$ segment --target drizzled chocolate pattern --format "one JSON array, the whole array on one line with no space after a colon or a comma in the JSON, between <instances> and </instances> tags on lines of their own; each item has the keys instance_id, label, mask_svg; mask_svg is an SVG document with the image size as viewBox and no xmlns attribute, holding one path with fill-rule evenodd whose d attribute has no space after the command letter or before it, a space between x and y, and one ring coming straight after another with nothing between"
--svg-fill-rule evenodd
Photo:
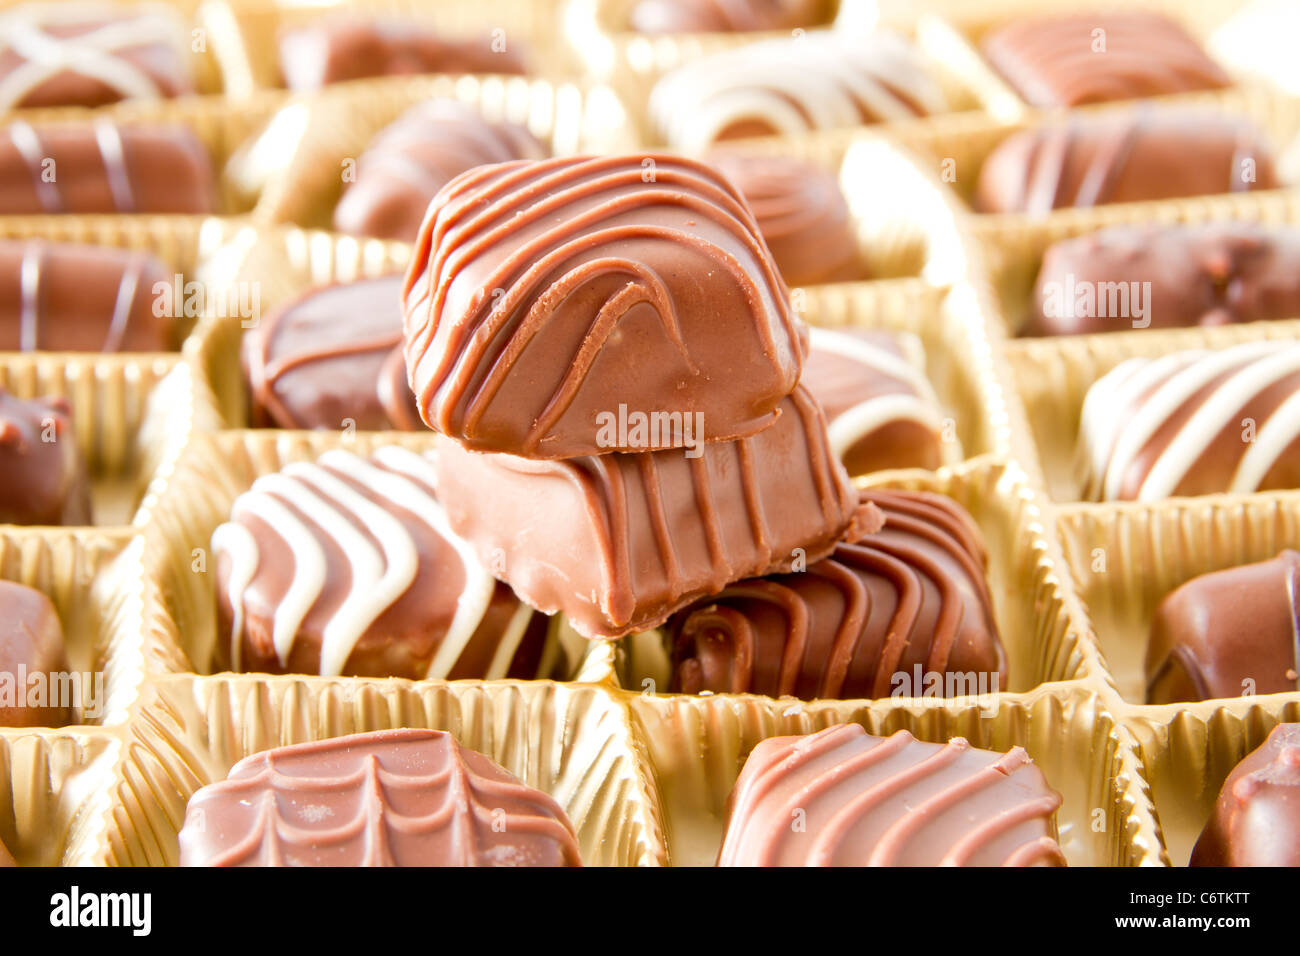
<instances>
[{"instance_id":1,"label":"drizzled chocolate pattern","mask_svg":"<svg viewBox=\"0 0 1300 956\"><path fill-rule=\"evenodd\" d=\"M1005 754L976 749L960 736L942 745L919 741L903 729L886 738L869 736L859 724L841 724L804 737L769 737L752 751L731 794L729 819L718 866L1065 866L1065 858L1056 839L1054 816L1062 801L1020 746Z\"/></svg>"},{"instance_id":2,"label":"drizzled chocolate pattern","mask_svg":"<svg viewBox=\"0 0 1300 956\"><path fill-rule=\"evenodd\" d=\"M1129 359L1098 380L1089 390L1082 409L1079 450L1085 477L1083 497L1088 500L1125 500L1156 501L1174 496L1300 488L1300 345L1281 342L1252 342L1217 351L1189 350L1159 357Z\"/></svg>"},{"instance_id":3,"label":"drizzled chocolate pattern","mask_svg":"<svg viewBox=\"0 0 1300 956\"><path fill-rule=\"evenodd\" d=\"M89 525L91 514L88 479L71 425L71 409L63 397L23 400L0 388L0 524L45 525Z\"/></svg>"},{"instance_id":4,"label":"drizzled chocolate pattern","mask_svg":"<svg viewBox=\"0 0 1300 956\"><path fill-rule=\"evenodd\" d=\"M1300 867L1300 723L1276 725L1262 745L1243 759L1225 780L1212 816L1195 846L1188 865L1197 867L1212 866L1245 867L1249 866Z\"/></svg>"},{"instance_id":5,"label":"drizzled chocolate pattern","mask_svg":"<svg viewBox=\"0 0 1300 956\"><path fill-rule=\"evenodd\" d=\"M1014 133L996 147L980 168L974 203L981 212L1043 214L1055 209L1276 188L1278 184L1272 153L1261 132L1249 121L1213 111L1171 108L1167 110L1135 109L1119 115L1080 116Z\"/></svg>"},{"instance_id":6,"label":"drizzled chocolate pattern","mask_svg":"<svg viewBox=\"0 0 1300 956\"><path fill-rule=\"evenodd\" d=\"M471 170L449 183L430 208L414 252L405 287L406 361L423 421L471 449L547 459L686 446L681 429L663 429L654 444L610 443L600 430L601 419L620 410L645 415L702 416L708 442L751 435L771 423L777 405L795 387L802 365L802 346L785 287L746 206L731 185L710 167L680 157L636 155L504 163Z\"/></svg>"},{"instance_id":7,"label":"drizzled chocolate pattern","mask_svg":"<svg viewBox=\"0 0 1300 956\"><path fill-rule=\"evenodd\" d=\"M691 32L745 32L789 29L808 26L816 22L825 9L820 0L638 0L631 13L631 26L637 32L649 34L665 34Z\"/></svg>"},{"instance_id":8,"label":"drizzled chocolate pattern","mask_svg":"<svg viewBox=\"0 0 1300 956\"><path fill-rule=\"evenodd\" d=\"M450 734L439 731L404 729L373 732L282 747L252 755L235 764L226 780L204 786L191 797L179 837L181 866L581 866L576 834L563 809L547 794L527 786L485 756L461 746Z\"/></svg>"}]
</instances>

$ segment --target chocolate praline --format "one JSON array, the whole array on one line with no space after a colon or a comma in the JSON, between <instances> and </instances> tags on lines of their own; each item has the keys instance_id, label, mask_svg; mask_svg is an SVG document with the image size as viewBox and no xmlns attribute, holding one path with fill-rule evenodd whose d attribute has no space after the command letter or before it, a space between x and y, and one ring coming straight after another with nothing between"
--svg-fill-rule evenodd
<instances>
[{"instance_id":1,"label":"chocolate praline","mask_svg":"<svg viewBox=\"0 0 1300 956\"><path fill-rule=\"evenodd\" d=\"M70 405L63 397L23 400L0 388L0 524L45 525L88 525L91 518L90 487L82 457L72 430Z\"/></svg>"},{"instance_id":2,"label":"chocolate praline","mask_svg":"<svg viewBox=\"0 0 1300 956\"><path fill-rule=\"evenodd\" d=\"M68 672L63 630L55 606L44 593L17 583L0 580L0 727L55 727L65 725L73 719L72 711L65 705L57 705L52 693L56 690L50 676ZM33 678L44 683L46 693L33 699Z\"/></svg>"},{"instance_id":3,"label":"chocolate praline","mask_svg":"<svg viewBox=\"0 0 1300 956\"><path fill-rule=\"evenodd\" d=\"M1300 867L1300 724L1290 723L1276 726L1263 744L1244 758L1229 775L1222 788L1212 816L1194 848L1189 865L1196 867L1251 867L1255 866Z\"/></svg>"}]
</instances>

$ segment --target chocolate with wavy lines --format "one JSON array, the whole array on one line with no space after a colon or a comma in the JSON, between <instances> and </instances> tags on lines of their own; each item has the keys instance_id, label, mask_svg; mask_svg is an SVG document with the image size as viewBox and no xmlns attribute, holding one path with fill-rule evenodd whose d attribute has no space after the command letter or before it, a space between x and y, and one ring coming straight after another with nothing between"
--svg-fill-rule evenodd
<instances>
[{"instance_id":1,"label":"chocolate with wavy lines","mask_svg":"<svg viewBox=\"0 0 1300 956\"><path fill-rule=\"evenodd\" d=\"M980 212L1043 215L1055 209L1279 188L1272 150L1263 133L1250 120L1211 110L1172 107L1165 109L1136 108L1117 114L1079 115L1013 133L997 145L980 168L974 199L975 208Z\"/></svg>"},{"instance_id":2,"label":"chocolate with wavy lines","mask_svg":"<svg viewBox=\"0 0 1300 956\"><path fill-rule=\"evenodd\" d=\"M827 7L821 0L639 0L631 10L630 25L634 31L645 34L665 34L707 32L742 32L784 30L810 26L822 19Z\"/></svg>"},{"instance_id":3,"label":"chocolate with wavy lines","mask_svg":"<svg viewBox=\"0 0 1300 956\"><path fill-rule=\"evenodd\" d=\"M858 724L840 724L804 737L773 737L759 743L748 757L729 799L729 818L718 866L1065 866L1066 860L1057 841L1054 814L1063 802L1022 748L1016 747L1005 754L973 748L959 736L942 745L920 741L903 729L886 738L871 736Z\"/></svg>"},{"instance_id":4,"label":"chocolate with wavy lines","mask_svg":"<svg viewBox=\"0 0 1300 956\"><path fill-rule=\"evenodd\" d=\"M1242 493L1300 487L1300 344L1263 340L1214 351L1193 350L1127 360L1096 381L1088 392L1082 409L1079 440L1084 499L1156 501L1171 497L1225 492Z\"/></svg>"},{"instance_id":5,"label":"chocolate with wavy lines","mask_svg":"<svg viewBox=\"0 0 1300 956\"><path fill-rule=\"evenodd\" d=\"M557 654L547 621L522 603L478 562L469 546L452 533L437 498L434 466L427 456L389 445L364 458L344 450L330 450L313 463L298 462L257 479L232 505L230 520L215 530L211 545L216 563L219 630L215 658L216 668L236 671L415 678L535 678Z\"/></svg>"},{"instance_id":6,"label":"chocolate with wavy lines","mask_svg":"<svg viewBox=\"0 0 1300 956\"><path fill-rule=\"evenodd\" d=\"M0 524L41 525L89 525L91 518L90 486L85 466L71 424L71 407L64 397L22 399L0 388Z\"/></svg>"},{"instance_id":7,"label":"chocolate with wavy lines","mask_svg":"<svg viewBox=\"0 0 1300 956\"><path fill-rule=\"evenodd\" d=\"M1246 756L1229 774L1222 787L1212 815L1194 848L1188 865L1196 867L1215 866L1244 867L1253 866L1300 867L1300 723L1284 723L1275 726L1263 744Z\"/></svg>"},{"instance_id":8,"label":"chocolate with wavy lines","mask_svg":"<svg viewBox=\"0 0 1300 956\"><path fill-rule=\"evenodd\" d=\"M179 837L180 866L581 866L576 833L565 812L552 797L518 780L489 758L462 746L449 732L397 728L280 747L251 755L236 763L225 780L202 787L190 798Z\"/></svg>"},{"instance_id":9,"label":"chocolate with wavy lines","mask_svg":"<svg viewBox=\"0 0 1300 956\"><path fill-rule=\"evenodd\" d=\"M701 416L707 441L723 441L754 434L772 422L777 405L795 386L803 363L800 324L751 214L734 188L712 167L670 155L633 155L507 163L470 170L447 185L430 208L408 272L405 294L407 368L424 422L470 449L546 459L688 446L690 437L680 429L665 429L648 445L612 437L601 427L604 417L617 414Z\"/></svg>"}]
</instances>

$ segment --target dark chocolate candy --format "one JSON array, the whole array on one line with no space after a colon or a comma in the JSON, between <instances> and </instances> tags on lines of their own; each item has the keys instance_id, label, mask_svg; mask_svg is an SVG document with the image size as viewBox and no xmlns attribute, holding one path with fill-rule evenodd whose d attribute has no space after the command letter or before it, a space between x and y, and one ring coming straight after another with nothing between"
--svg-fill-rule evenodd
<instances>
[{"instance_id":1,"label":"dark chocolate candy","mask_svg":"<svg viewBox=\"0 0 1300 956\"><path fill-rule=\"evenodd\" d=\"M1231 772L1223 785L1212 816L1194 848L1189 865L1197 867L1300 867L1300 724L1290 723L1276 726L1263 744L1244 758Z\"/></svg>"},{"instance_id":2,"label":"dark chocolate candy","mask_svg":"<svg viewBox=\"0 0 1300 956\"><path fill-rule=\"evenodd\" d=\"M630 21L633 31L648 34L669 34L693 32L741 32L786 30L814 25L825 11L821 0L638 0L631 12Z\"/></svg>"},{"instance_id":3,"label":"dark chocolate candy","mask_svg":"<svg viewBox=\"0 0 1300 956\"><path fill-rule=\"evenodd\" d=\"M752 215L730 183L709 166L673 155L634 155L505 163L471 170L451 182L434 201L415 248L405 290L407 368L422 417L430 426L473 449L546 459L687 446L683 428L660 428L640 440L631 430L604 428L615 417L672 415L693 422L701 415L708 442L751 435L772 423L777 406L797 383L802 363L799 323Z\"/></svg>"},{"instance_id":4,"label":"dark chocolate candy","mask_svg":"<svg viewBox=\"0 0 1300 956\"><path fill-rule=\"evenodd\" d=\"M23 400L0 388L0 524L45 525L86 525L90 523L89 482L71 425L70 407L64 398L42 398Z\"/></svg>"},{"instance_id":5,"label":"dark chocolate candy","mask_svg":"<svg viewBox=\"0 0 1300 956\"><path fill-rule=\"evenodd\" d=\"M1288 549L1270 560L1205 574L1186 583L1165 597L1153 619L1146 658L1147 702L1158 704L1300 690L1299 636L1300 632L1300 553Z\"/></svg>"},{"instance_id":6,"label":"dark chocolate candy","mask_svg":"<svg viewBox=\"0 0 1300 956\"><path fill-rule=\"evenodd\" d=\"M1065 866L1065 859L1056 837L1054 814L1063 802L1020 746L1005 754L975 748L960 736L943 745L919 741L903 729L886 738L871 736L858 724L840 724L804 737L775 737L762 741L750 754L731 794L727 827L718 866Z\"/></svg>"},{"instance_id":7,"label":"dark chocolate candy","mask_svg":"<svg viewBox=\"0 0 1300 956\"><path fill-rule=\"evenodd\" d=\"M248 756L234 766L226 780L202 787L190 799L179 838L181 866L581 866L576 835L568 816L551 796L526 785L485 756L461 746L450 734L439 731L406 729L372 732L282 747Z\"/></svg>"},{"instance_id":8,"label":"dark chocolate candy","mask_svg":"<svg viewBox=\"0 0 1300 956\"><path fill-rule=\"evenodd\" d=\"M72 710L64 706L51 706L58 702L50 695L55 689L49 680L50 675L68 672L62 627L55 608L47 596L41 592L17 583L0 580L0 727L56 727L69 723L73 718ZM45 691L41 697L33 676L44 683Z\"/></svg>"}]
</instances>

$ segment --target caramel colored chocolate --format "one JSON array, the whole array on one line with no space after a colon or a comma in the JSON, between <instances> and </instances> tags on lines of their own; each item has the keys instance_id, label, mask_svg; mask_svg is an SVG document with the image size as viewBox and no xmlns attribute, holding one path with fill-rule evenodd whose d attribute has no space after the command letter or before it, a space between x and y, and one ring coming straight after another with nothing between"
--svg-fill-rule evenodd
<instances>
[{"instance_id":1,"label":"caramel colored chocolate","mask_svg":"<svg viewBox=\"0 0 1300 956\"><path fill-rule=\"evenodd\" d=\"M436 99L413 106L378 134L358 160L356 181L344 193L334 213L334 227L342 232L408 241L416 239L427 208L440 189L456 175L478 166L520 159L541 159L548 151L520 124L486 121L476 110L453 99Z\"/></svg>"},{"instance_id":2,"label":"caramel colored chocolate","mask_svg":"<svg viewBox=\"0 0 1300 956\"><path fill-rule=\"evenodd\" d=\"M1158 704L1300 690L1300 553L1288 549L1271 560L1205 574L1186 583L1164 598L1153 620L1146 658L1147 702Z\"/></svg>"},{"instance_id":3,"label":"caramel colored chocolate","mask_svg":"<svg viewBox=\"0 0 1300 956\"><path fill-rule=\"evenodd\" d=\"M88 525L90 521L89 483L72 429L69 404L62 398L19 399L0 388L0 524L45 525Z\"/></svg>"},{"instance_id":4,"label":"caramel colored chocolate","mask_svg":"<svg viewBox=\"0 0 1300 956\"><path fill-rule=\"evenodd\" d=\"M657 626L678 609L743 577L787 571L798 562L817 561L831 551L853 518L858 502L845 473L826 445L824 416L801 387L782 402L777 423L754 436L731 442L706 444L695 458L690 450L605 455L546 462L470 452L448 441L438 455L438 486L452 529L474 545L482 560L527 603L546 613L564 612L578 632L589 637L616 637Z\"/></svg>"},{"instance_id":5,"label":"caramel colored chocolate","mask_svg":"<svg viewBox=\"0 0 1300 956\"><path fill-rule=\"evenodd\" d=\"M1208 326L1300 317L1300 228L1271 226L1248 222L1222 222L1213 224L1116 226L1092 234L1056 242L1045 253L1034 292L1033 311L1022 335L1066 335L1148 328Z\"/></svg>"},{"instance_id":6,"label":"caramel colored chocolate","mask_svg":"<svg viewBox=\"0 0 1300 956\"><path fill-rule=\"evenodd\" d=\"M988 34L981 45L989 62L1029 104L1042 107L1071 107L1092 103L1149 97L1228 87L1230 79L1180 24L1160 14L1136 11L1057 15L1017 20Z\"/></svg>"},{"instance_id":7,"label":"caramel colored chocolate","mask_svg":"<svg viewBox=\"0 0 1300 956\"><path fill-rule=\"evenodd\" d=\"M1300 867L1300 724L1290 723L1276 726L1263 744L1244 758L1229 775L1223 786L1211 818L1194 848L1189 865L1197 867Z\"/></svg>"},{"instance_id":8,"label":"caramel colored chocolate","mask_svg":"<svg viewBox=\"0 0 1300 956\"><path fill-rule=\"evenodd\" d=\"M243 338L243 363L252 398L254 425L295 429L423 430L407 380L402 351L401 276L393 275L314 288L276 309Z\"/></svg>"},{"instance_id":9,"label":"caramel colored chocolate","mask_svg":"<svg viewBox=\"0 0 1300 956\"><path fill-rule=\"evenodd\" d=\"M108 3L29 2L0 12L0 114L10 109L68 106L97 107L127 99L166 99L195 91L186 60L188 36L183 21L168 8L157 4L137 7Z\"/></svg>"},{"instance_id":10,"label":"caramel colored chocolate","mask_svg":"<svg viewBox=\"0 0 1300 956\"><path fill-rule=\"evenodd\" d=\"M174 348L170 317L155 315L155 284L174 285L172 272L154 257L144 252L32 240L0 240L0 351L34 351L128 352L165 351Z\"/></svg>"},{"instance_id":11,"label":"caramel colored chocolate","mask_svg":"<svg viewBox=\"0 0 1300 956\"><path fill-rule=\"evenodd\" d=\"M985 576L987 557L980 532L968 514L947 497L922 492L862 490L859 498L866 513L854 524L870 529L883 515L884 527L840 544L829 557L795 573L741 581L677 614L667 625L673 643L674 691L759 694L817 699L882 698L892 696L933 696L933 687L942 687L942 697L1005 690L1007 673Z\"/></svg>"},{"instance_id":12,"label":"caramel colored chocolate","mask_svg":"<svg viewBox=\"0 0 1300 956\"><path fill-rule=\"evenodd\" d=\"M711 167L678 157L634 155L505 163L471 170L449 183L430 207L410 264L405 291L406 363L423 421L471 449L542 459L683 447L702 432L666 427L640 437L630 430L606 427L614 419L667 416L693 423L702 416L703 437L712 443L752 435L771 423L777 407L798 381L802 363L799 324L753 217L734 188Z\"/></svg>"},{"instance_id":13,"label":"caramel colored chocolate","mask_svg":"<svg viewBox=\"0 0 1300 956\"><path fill-rule=\"evenodd\" d=\"M548 636L547 621L524 605L480 565L469 546L452 534L435 495L434 466L428 458L392 445L365 459L344 450L327 451L316 463L297 463L259 479L234 502L230 521L215 530L211 545L216 560L219 627L216 668L255 672L417 678L535 678Z\"/></svg>"},{"instance_id":14,"label":"caramel colored chocolate","mask_svg":"<svg viewBox=\"0 0 1300 956\"><path fill-rule=\"evenodd\" d=\"M919 741L903 729L886 738L870 736L857 724L840 724L804 737L775 737L762 741L751 753L730 796L728 824L718 866L1065 866L1065 858L1057 842L1054 815L1062 801L1021 747L1004 754L976 749L960 736L943 745Z\"/></svg>"},{"instance_id":15,"label":"caramel colored chocolate","mask_svg":"<svg viewBox=\"0 0 1300 956\"><path fill-rule=\"evenodd\" d=\"M638 0L631 12L631 26L635 31L646 34L665 34L707 32L741 32L785 30L814 25L824 12L821 0Z\"/></svg>"},{"instance_id":16,"label":"caramel colored chocolate","mask_svg":"<svg viewBox=\"0 0 1300 956\"><path fill-rule=\"evenodd\" d=\"M236 763L226 780L202 787L190 799L180 836L180 866L581 866L576 834L563 809L549 795L526 785L485 756L461 746L450 734L439 731L404 729L366 733L287 746L255 754Z\"/></svg>"},{"instance_id":17,"label":"caramel colored chocolate","mask_svg":"<svg viewBox=\"0 0 1300 956\"><path fill-rule=\"evenodd\" d=\"M516 46L505 42L505 32L498 37L487 33L473 38L447 38L413 21L394 19L372 20L341 14L316 24L284 31L279 38L280 67L287 88L297 92L311 92L333 83L372 77L440 73L456 74L471 73L524 74L524 60ZM501 24L501 30L508 31L508 24Z\"/></svg>"},{"instance_id":18,"label":"caramel colored chocolate","mask_svg":"<svg viewBox=\"0 0 1300 956\"><path fill-rule=\"evenodd\" d=\"M67 707L51 706L49 674L68 672L62 627L53 604L44 593L20 584L0 580L0 727L56 727L69 723L74 717ZM31 678L43 674L46 691L44 698L31 696L35 691Z\"/></svg>"},{"instance_id":19,"label":"caramel colored chocolate","mask_svg":"<svg viewBox=\"0 0 1300 956\"><path fill-rule=\"evenodd\" d=\"M1081 414L1079 456L1084 465L1084 499L1157 501L1174 496L1300 488L1300 344L1264 340L1215 351L1192 350L1167 354L1155 359L1136 358L1125 361L1095 382L1087 394Z\"/></svg>"},{"instance_id":20,"label":"caramel colored chocolate","mask_svg":"<svg viewBox=\"0 0 1300 956\"><path fill-rule=\"evenodd\" d=\"M980 212L1042 215L1054 209L1278 188L1272 153L1261 132L1249 121L1211 111L1172 109L1135 109L1120 115L1079 116L1012 134L996 147L981 167L974 202Z\"/></svg>"},{"instance_id":21,"label":"caramel colored chocolate","mask_svg":"<svg viewBox=\"0 0 1300 956\"><path fill-rule=\"evenodd\" d=\"M192 132L181 126L120 126L104 119L37 126L15 119L0 127L0 215L119 213L208 213L215 210L215 184L209 156Z\"/></svg>"}]
</instances>

